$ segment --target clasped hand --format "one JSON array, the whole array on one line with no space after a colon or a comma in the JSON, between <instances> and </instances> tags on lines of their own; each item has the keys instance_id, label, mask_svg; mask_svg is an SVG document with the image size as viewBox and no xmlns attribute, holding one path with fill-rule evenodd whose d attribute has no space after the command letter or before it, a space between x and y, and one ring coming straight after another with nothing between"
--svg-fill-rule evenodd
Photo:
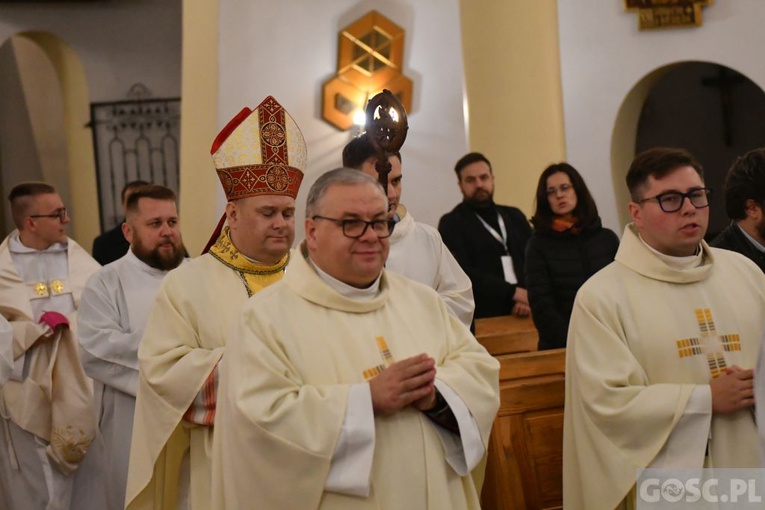
<instances>
[{"instance_id":1,"label":"clasped hand","mask_svg":"<svg viewBox=\"0 0 765 510\"><path fill-rule=\"evenodd\" d=\"M411 404L419 410L426 410L434 407L436 395L434 384L436 372L434 359L423 353L394 363L369 381L374 414L379 415L391 414L398 411Z\"/></svg>"}]
</instances>

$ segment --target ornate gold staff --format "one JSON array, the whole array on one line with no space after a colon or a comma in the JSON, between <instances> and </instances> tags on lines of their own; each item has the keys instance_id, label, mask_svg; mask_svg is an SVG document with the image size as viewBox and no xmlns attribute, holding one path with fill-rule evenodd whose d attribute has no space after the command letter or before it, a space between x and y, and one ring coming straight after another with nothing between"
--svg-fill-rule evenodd
<instances>
[{"instance_id":1,"label":"ornate gold staff","mask_svg":"<svg viewBox=\"0 0 765 510\"><path fill-rule=\"evenodd\" d=\"M378 156L375 166L379 180L387 195L388 175L391 170L391 165L389 161L389 155L399 151L403 145L407 135L408 127L407 115L404 107L400 100L388 90L384 89L381 93L377 94L368 101L365 112L366 118L365 129L368 137Z\"/></svg>"}]
</instances>

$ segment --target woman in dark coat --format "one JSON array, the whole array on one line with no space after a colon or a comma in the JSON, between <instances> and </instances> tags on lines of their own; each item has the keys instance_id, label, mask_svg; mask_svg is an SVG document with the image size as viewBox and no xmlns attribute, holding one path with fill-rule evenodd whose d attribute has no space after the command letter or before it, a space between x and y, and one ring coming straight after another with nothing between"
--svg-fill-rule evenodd
<instances>
[{"instance_id":1,"label":"woman in dark coat","mask_svg":"<svg viewBox=\"0 0 765 510\"><path fill-rule=\"evenodd\" d=\"M535 212L531 221L535 230L526 247L525 260L526 283L533 320L539 333L538 350L566 347L567 331L576 292L589 277L613 261L619 244L619 238L610 230L602 227L595 203L582 177L574 167L566 163L559 163L548 167L541 175L537 187Z\"/></svg>"}]
</instances>

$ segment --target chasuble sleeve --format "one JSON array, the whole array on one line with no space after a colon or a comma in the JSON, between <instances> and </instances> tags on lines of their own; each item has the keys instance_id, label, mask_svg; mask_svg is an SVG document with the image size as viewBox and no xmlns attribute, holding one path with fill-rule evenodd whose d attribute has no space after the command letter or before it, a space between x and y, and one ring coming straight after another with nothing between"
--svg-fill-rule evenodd
<instances>
[{"instance_id":1,"label":"chasuble sleeve","mask_svg":"<svg viewBox=\"0 0 765 510\"><path fill-rule=\"evenodd\" d=\"M187 299L194 294L179 282L177 276L172 273L163 282L158 292L147 323L138 351L140 369L146 382L153 392L161 396L174 408L185 412L189 407L223 354L224 347L213 342L205 343L205 339L200 336L200 323L205 321L205 314L211 311L197 309L199 300Z\"/></svg>"},{"instance_id":2,"label":"chasuble sleeve","mask_svg":"<svg viewBox=\"0 0 765 510\"><path fill-rule=\"evenodd\" d=\"M295 508L317 508L321 499L345 416L350 384L308 384L289 357L284 344L290 341L279 337L278 327L259 317L254 308L247 306L227 348L226 357L221 365L220 397L215 428L225 430L224 434L215 433L213 500L227 508L246 508L247 502L258 501L261 508L281 508L284 501L290 501ZM290 466L289 469L274 469L274 466Z\"/></svg>"},{"instance_id":3,"label":"chasuble sleeve","mask_svg":"<svg viewBox=\"0 0 765 510\"><path fill-rule=\"evenodd\" d=\"M436 359L436 378L444 384L458 396L468 409L477 426L485 449L488 442L492 424L499 407L499 362L494 358L478 343L465 326L447 312L442 304L441 318L445 326L445 339L439 359ZM464 423L460 423L461 429Z\"/></svg>"}]
</instances>

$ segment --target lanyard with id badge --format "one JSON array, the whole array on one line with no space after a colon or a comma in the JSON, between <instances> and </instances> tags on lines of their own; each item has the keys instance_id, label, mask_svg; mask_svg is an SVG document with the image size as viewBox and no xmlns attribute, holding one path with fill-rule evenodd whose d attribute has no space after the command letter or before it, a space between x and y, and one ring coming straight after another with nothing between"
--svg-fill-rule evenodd
<instances>
[{"instance_id":1,"label":"lanyard with id badge","mask_svg":"<svg viewBox=\"0 0 765 510\"><path fill-rule=\"evenodd\" d=\"M479 215L476 215L484 227L496 240L502 244L505 254L501 258L501 260L505 281L515 286L518 282L513 266L512 259L507 248L507 232L505 224L501 215L497 211L497 218L501 233L501 235Z\"/></svg>"}]
</instances>

